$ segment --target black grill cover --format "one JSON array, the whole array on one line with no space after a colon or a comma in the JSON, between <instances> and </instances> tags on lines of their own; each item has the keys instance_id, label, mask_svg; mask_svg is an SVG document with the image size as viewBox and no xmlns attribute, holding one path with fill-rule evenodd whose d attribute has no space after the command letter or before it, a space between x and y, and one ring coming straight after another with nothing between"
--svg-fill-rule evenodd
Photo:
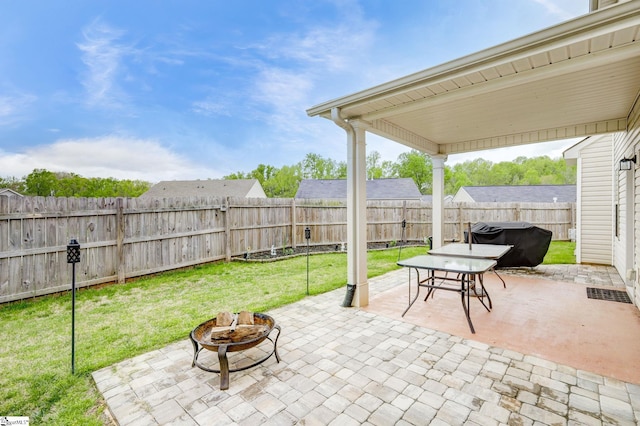
<instances>
[{"instance_id":1,"label":"black grill cover","mask_svg":"<svg viewBox=\"0 0 640 426\"><path fill-rule=\"evenodd\" d=\"M471 227L472 237L472 243L477 243L501 245L513 245L512 249L497 261L497 267L502 267L537 266L542 262L548 250L552 236L552 232L548 230L537 227L527 222L478 222ZM464 234L465 243L468 243L468 236L466 230Z\"/></svg>"}]
</instances>

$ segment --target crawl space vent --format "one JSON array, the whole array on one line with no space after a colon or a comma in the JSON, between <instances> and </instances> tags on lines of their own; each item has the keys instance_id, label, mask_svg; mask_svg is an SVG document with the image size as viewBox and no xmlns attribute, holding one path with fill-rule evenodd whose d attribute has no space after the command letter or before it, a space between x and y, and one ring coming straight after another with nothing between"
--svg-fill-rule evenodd
<instances>
[{"instance_id":1,"label":"crawl space vent","mask_svg":"<svg viewBox=\"0 0 640 426\"><path fill-rule=\"evenodd\" d=\"M597 288L587 287L587 294L588 298L602 300L619 302L624 303L632 303L626 291L620 290L614 290Z\"/></svg>"}]
</instances>

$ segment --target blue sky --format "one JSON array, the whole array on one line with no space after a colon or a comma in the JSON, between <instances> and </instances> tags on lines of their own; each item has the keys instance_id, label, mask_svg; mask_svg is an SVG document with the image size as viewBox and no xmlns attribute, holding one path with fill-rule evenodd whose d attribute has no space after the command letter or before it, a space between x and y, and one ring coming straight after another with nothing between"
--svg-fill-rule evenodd
<instances>
[{"instance_id":1,"label":"blue sky","mask_svg":"<svg viewBox=\"0 0 640 426\"><path fill-rule=\"evenodd\" d=\"M587 13L589 0L241 0L227 1L205 0L158 1L142 0L67 0L58 2L24 0L0 2L0 177L24 177L36 168L74 173L87 177L109 177L150 181L218 178L237 171L249 172L262 163L278 167L299 163L308 152L341 161L346 160L346 138L343 131L328 120L307 117L306 108L481 50ZM559 157L575 140L449 157L449 164L481 156L495 162L510 159L518 155ZM378 150L384 160L395 160L407 147L368 135L368 150Z\"/></svg>"}]
</instances>

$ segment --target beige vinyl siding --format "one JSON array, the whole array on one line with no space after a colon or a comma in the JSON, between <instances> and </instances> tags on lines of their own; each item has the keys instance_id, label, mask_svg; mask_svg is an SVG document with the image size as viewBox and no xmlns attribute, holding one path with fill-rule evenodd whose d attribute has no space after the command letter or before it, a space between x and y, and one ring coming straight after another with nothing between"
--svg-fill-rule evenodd
<instances>
[{"instance_id":1,"label":"beige vinyl siding","mask_svg":"<svg viewBox=\"0 0 640 426\"><path fill-rule=\"evenodd\" d=\"M475 200L462 188L460 188L454 196L452 200L452 202L474 202Z\"/></svg>"},{"instance_id":2,"label":"beige vinyl siding","mask_svg":"<svg viewBox=\"0 0 640 426\"><path fill-rule=\"evenodd\" d=\"M619 3L623 3L631 0L592 0L592 4L595 3L595 8L592 8L592 10L599 10Z\"/></svg>"},{"instance_id":3,"label":"beige vinyl siding","mask_svg":"<svg viewBox=\"0 0 640 426\"><path fill-rule=\"evenodd\" d=\"M634 209L634 226L633 267L636 271L634 280L624 280L629 287L628 291L633 299L636 306L640 307L640 275L638 270L640 251L638 244L640 240L640 173L637 167L635 171L634 193L635 195L634 200L635 204ZM633 155L639 156L638 150L640 147L640 100L637 96L634 107L629 116L629 130L626 134L628 143L633 151ZM640 92L637 94L640 96Z\"/></svg>"},{"instance_id":4,"label":"beige vinyl siding","mask_svg":"<svg viewBox=\"0 0 640 426\"><path fill-rule=\"evenodd\" d=\"M613 140L611 134L600 137L581 151L582 181L580 187L581 212L580 217L580 249L579 258L581 263L590 263L611 265L613 261L613 249L612 245L614 230L612 182L613 175L612 164L612 154Z\"/></svg>"},{"instance_id":5,"label":"beige vinyl siding","mask_svg":"<svg viewBox=\"0 0 640 426\"><path fill-rule=\"evenodd\" d=\"M640 237L640 180L639 164L636 164L634 171L626 172L615 172L614 180L615 184L614 193L620 206L620 233L614 240L614 265L624 280L627 286L627 291L636 305L640 307L640 289L638 268L640 252L638 244ZM624 133L618 134L614 137L614 164L616 171L619 160L624 157L628 158L638 154L640 146L640 103L636 97L636 102L629 114L628 131ZM627 213L627 202L634 203L633 214L629 217ZM626 275L628 270L635 270L635 278L630 278ZM634 187L630 195L627 191L627 182ZM632 183L627 181L633 179ZM625 232L628 229L632 231Z\"/></svg>"},{"instance_id":6,"label":"beige vinyl siding","mask_svg":"<svg viewBox=\"0 0 640 426\"><path fill-rule=\"evenodd\" d=\"M625 173L616 171L614 178L614 207L617 203L618 209L618 235L614 237L614 265L623 279L625 278L626 269L631 266L627 264L625 244L627 239L625 233L627 221L627 217L626 213L627 209L626 194L625 190L626 186L626 178ZM614 136L614 163L613 167L617 170L616 164L623 155L624 150L622 146L622 141L626 138L624 134Z\"/></svg>"},{"instance_id":7,"label":"beige vinyl siding","mask_svg":"<svg viewBox=\"0 0 640 426\"><path fill-rule=\"evenodd\" d=\"M247 193L245 197L252 198L266 198L266 195L260 183L256 182Z\"/></svg>"}]
</instances>

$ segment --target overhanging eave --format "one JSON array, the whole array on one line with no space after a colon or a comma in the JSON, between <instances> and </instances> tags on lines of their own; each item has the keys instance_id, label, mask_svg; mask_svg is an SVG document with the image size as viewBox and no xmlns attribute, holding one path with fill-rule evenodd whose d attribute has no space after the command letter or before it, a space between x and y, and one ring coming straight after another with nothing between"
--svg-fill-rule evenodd
<instances>
[{"instance_id":1,"label":"overhanging eave","mask_svg":"<svg viewBox=\"0 0 640 426\"><path fill-rule=\"evenodd\" d=\"M420 136L385 120L379 119L370 122L367 130L375 134L417 150L424 152L431 155L439 154L440 146L434 142Z\"/></svg>"},{"instance_id":2,"label":"overhanging eave","mask_svg":"<svg viewBox=\"0 0 640 426\"><path fill-rule=\"evenodd\" d=\"M625 116L621 118L580 124L578 125L543 129L482 139L468 140L461 142L439 145L439 152L448 155L493 149L560 140L585 137L593 135L612 133L627 130L627 120Z\"/></svg>"}]
</instances>

